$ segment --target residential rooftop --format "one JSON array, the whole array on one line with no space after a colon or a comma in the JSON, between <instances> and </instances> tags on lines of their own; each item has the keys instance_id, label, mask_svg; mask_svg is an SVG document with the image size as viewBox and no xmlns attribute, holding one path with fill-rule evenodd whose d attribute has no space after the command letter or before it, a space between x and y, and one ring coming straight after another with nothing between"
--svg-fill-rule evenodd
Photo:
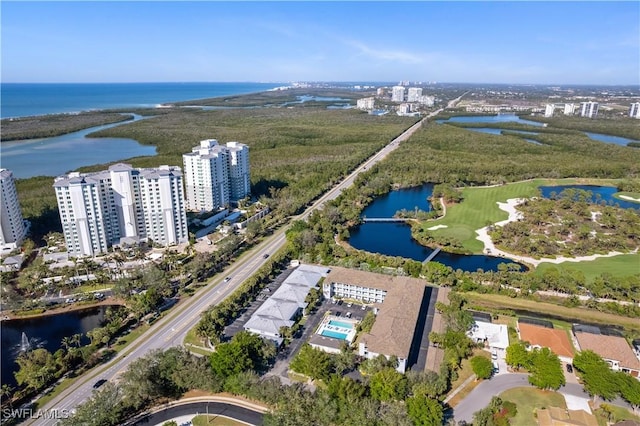
<instances>
[{"instance_id":1,"label":"residential rooftop","mask_svg":"<svg viewBox=\"0 0 640 426\"><path fill-rule=\"evenodd\" d=\"M581 350L591 350L605 359L610 360L618 361L621 368L640 371L640 362L634 353L631 347L625 338L617 336L590 333L586 332L574 332Z\"/></svg>"},{"instance_id":2,"label":"residential rooftop","mask_svg":"<svg viewBox=\"0 0 640 426\"><path fill-rule=\"evenodd\" d=\"M573 358L574 354L574 349L565 330L549 328L531 324L519 322L518 325L521 340L528 342L533 346L546 347L559 356L570 358Z\"/></svg>"},{"instance_id":3,"label":"residential rooftop","mask_svg":"<svg viewBox=\"0 0 640 426\"><path fill-rule=\"evenodd\" d=\"M422 303L426 286L426 282L420 279L408 277L386 275L338 267L333 267L325 279L325 283L339 283L357 285L366 288L373 288L386 291L384 302L378 305L379 311L370 333L363 334L360 338L370 352L388 355L395 355L402 358L408 358Z\"/></svg>"}]
</instances>

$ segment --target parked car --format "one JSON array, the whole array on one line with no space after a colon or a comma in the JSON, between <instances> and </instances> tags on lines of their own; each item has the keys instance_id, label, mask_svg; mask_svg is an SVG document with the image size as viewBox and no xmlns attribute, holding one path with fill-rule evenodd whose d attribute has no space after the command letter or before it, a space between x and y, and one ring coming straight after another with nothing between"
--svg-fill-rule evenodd
<instances>
[{"instance_id":1,"label":"parked car","mask_svg":"<svg viewBox=\"0 0 640 426\"><path fill-rule=\"evenodd\" d=\"M573 369L572 364L566 364L566 371L569 373L573 373Z\"/></svg>"},{"instance_id":2,"label":"parked car","mask_svg":"<svg viewBox=\"0 0 640 426\"><path fill-rule=\"evenodd\" d=\"M495 351L492 351L491 355L491 359L493 360L497 360L498 357L497 352L498 351L493 350Z\"/></svg>"}]
</instances>

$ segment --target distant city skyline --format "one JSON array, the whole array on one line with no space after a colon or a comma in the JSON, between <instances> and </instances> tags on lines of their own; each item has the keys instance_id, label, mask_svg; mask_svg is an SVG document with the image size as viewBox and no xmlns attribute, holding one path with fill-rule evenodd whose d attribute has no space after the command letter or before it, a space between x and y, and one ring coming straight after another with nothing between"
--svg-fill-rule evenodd
<instances>
[{"instance_id":1,"label":"distant city skyline","mask_svg":"<svg viewBox=\"0 0 640 426\"><path fill-rule=\"evenodd\" d=\"M640 79L640 3L635 1L607 2L434 2L297 2L151 2L31 2L3 1L1 17L1 60L2 82L201 82L380 81L418 81L526 84L639 85Z\"/></svg>"}]
</instances>

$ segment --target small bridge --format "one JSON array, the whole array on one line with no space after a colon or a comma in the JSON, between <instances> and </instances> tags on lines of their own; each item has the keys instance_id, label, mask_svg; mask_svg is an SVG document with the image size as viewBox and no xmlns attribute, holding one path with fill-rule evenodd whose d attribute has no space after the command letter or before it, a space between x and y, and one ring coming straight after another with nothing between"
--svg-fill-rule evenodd
<instances>
[{"instance_id":1,"label":"small bridge","mask_svg":"<svg viewBox=\"0 0 640 426\"><path fill-rule=\"evenodd\" d=\"M425 264L432 260L441 250L441 249L442 248L438 247L423 261L423 264Z\"/></svg>"},{"instance_id":2,"label":"small bridge","mask_svg":"<svg viewBox=\"0 0 640 426\"><path fill-rule=\"evenodd\" d=\"M410 218L397 218L393 217L389 218L369 218L365 217L361 219L364 223L371 222L405 222L411 220Z\"/></svg>"}]
</instances>

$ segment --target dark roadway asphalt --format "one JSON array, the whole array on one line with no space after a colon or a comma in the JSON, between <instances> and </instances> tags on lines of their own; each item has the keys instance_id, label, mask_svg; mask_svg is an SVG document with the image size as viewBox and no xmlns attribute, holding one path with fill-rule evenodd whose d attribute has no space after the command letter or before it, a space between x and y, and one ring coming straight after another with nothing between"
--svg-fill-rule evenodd
<instances>
[{"instance_id":1,"label":"dark roadway asphalt","mask_svg":"<svg viewBox=\"0 0 640 426\"><path fill-rule=\"evenodd\" d=\"M135 425L155 425L160 424L177 417L198 414L216 414L235 419L254 425L263 425L263 414L249 409L229 404L216 402L194 402L162 410L132 424Z\"/></svg>"}]
</instances>

